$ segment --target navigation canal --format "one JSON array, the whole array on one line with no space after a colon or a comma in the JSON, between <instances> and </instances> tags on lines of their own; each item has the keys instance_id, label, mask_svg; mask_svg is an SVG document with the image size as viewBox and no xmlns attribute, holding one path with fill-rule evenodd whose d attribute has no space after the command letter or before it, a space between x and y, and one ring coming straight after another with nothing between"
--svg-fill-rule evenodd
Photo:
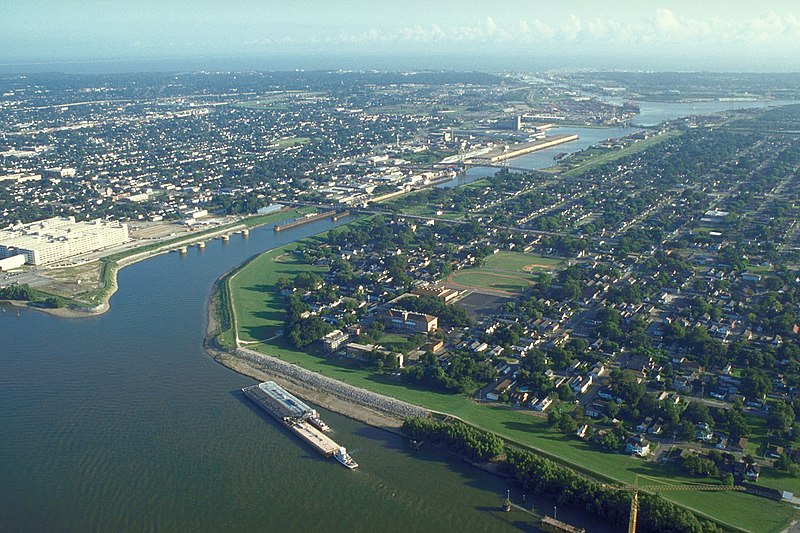
<instances>
[{"instance_id":1,"label":"navigation canal","mask_svg":"<svg viewBox=\"0 0 800 533\"><path fill-rule=\"evenodd\" d=\"M235 235L227 244L215 239L202 251L193 246L185 256L173 252L122 269L119 288L106 315L85 319L60 319L7 306L0 321L0 531L211 531L234 530L271 531L476 531L533 530L531 518L523 512L502 513L497 509L510 483L461 463L451 456L435 450L411 451L400 437L325 411L324 416L362 467L351 472L331 460L325 460L245 400L239 389L254 382L215 363L202 350L207 301L213 283L221 274L255 254L341 224L326 220L278 233L269 226L252 231L249 238ZM560 506L558 516L598 532L598 525ZM541 512L552 512L552 502L527 498ZM512 497L520 504L522 496L512 488Z\"/></svg>"},{"instance_id":2,"label":"navigation canal","mask_svg":"<svg viewBox=\"0 0 800 533\"><path fill-rule=\"evenodd\" d=\"M559 154L571 154L610 139L618 139L636 132L641 128L631 127L594 127L565 126L548 129L548 136L563 134L579 134L578 140L506 160L509 166L518 169L538 170L556 165L555 156ZM659 102L639 101L640 113L631 121L635 124L645 126L654 126L662 122L692 115L702 115L734 110L796 104L796 101L777 100L773 101L748 100L744 101L669 102ZM499 170L494 167L472 167L452 180L439 184L438 187L449 188L464 185L495 174ZM621 106L623 99L607 99Z\"/></svg>"}]
</instances>

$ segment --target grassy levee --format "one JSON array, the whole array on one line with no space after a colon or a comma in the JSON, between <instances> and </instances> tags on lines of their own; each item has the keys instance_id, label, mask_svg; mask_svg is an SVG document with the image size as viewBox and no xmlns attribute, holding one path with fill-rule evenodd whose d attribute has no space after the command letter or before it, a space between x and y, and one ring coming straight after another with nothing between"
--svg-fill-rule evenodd
<instances>
[{"instance_id":1,"label":"grassy levee","mask_svg":"<svg viewBox=\"0 0 800 533\"><path fill-rule=\"evenodd\" d=\"M215 284L212 290L209 312L213 314L209 319L214 321L215 327L209 330L206 339L206 343L210 342L212 347L227 350L234 350L236 346L234 331L236 327L235 318L232 307L231 302L229 279L233 274L246 265L246 263L223 275Z\"/></svg>"},{"instance_id":2,"label":"grassy levee","mask_svg":"<svg viewBox=\"0 0 800 533\"><path fill-rule=\"evenodd\" d=\"M282 299L275 289L276 280L281 276L292 277L301 271L316 268L295 262L288 253L296 247L296 243L263 253L227 278L230 302L235 318L232 322L247 347L264 353L332 378L441 413L454 416L480 429L494 433L513 444L541 454L597 479L632 484L637 474L648 476L666 484L696 483L701 480L684 476L677 470L623 455L604 451L593 445L551 429L544 418L526 411L495 405L481 404L464 395L442 393L410 386L389 375L363 368L348 360L319 357L294 349L281 337L266 341L282 329L283 321ZM727 529L765 533L781 531L791 519L795 511L786 504L742 493L677 491L662 493L670 500L722 525Z\"/></svg>"}]
</instances>

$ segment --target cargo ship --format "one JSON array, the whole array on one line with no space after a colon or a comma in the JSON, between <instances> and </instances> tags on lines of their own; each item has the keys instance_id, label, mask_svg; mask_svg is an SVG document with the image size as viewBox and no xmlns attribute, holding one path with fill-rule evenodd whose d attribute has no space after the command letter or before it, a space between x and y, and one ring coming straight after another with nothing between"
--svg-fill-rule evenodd
<instances>
[{"instance_id":1,"label":"cargo ship","mask_svg":"<svg viewBox=\"0 0 800 533\"><path fill-rule=\"evenodd\" d=\"M241 390L245 396L280 422L292 432L303 440L318 452L327 457L333 456L342 464L350 469L357 468L357 463L347 454L345 449L326 435L323 431L330 431L329 426L322 421L317 411L272 381L267 381L259 384L246 387ZM348 458L349 462L343 461L339 455ZM345 450L342 455L341 450Z\"/></svg>"}]
</instances>

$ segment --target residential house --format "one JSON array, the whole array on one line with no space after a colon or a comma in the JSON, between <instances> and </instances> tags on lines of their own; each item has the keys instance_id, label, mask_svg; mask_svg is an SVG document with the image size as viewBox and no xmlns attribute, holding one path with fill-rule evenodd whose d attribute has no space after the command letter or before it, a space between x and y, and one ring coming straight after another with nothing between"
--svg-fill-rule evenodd
<instances>
[{"instance_id":1,"label":"residential house","mask_svg":"<svg viewBox=\"0 0 800 533\"><path fill-rule=\"evenodd\" d=\"M629 438L626 442L626 452L641 457L647 456L650 452L650 442L642 435L636 435Z\"/></svg>"},{"instance_id":2,"label":"residential house","mask_svg":"<svg viewBox=\"0 0 800 533\"><path fill-rule=\"evenodd\" d=\"M695 428L695 439L705 442L710 442L713 438L713 432L710 427L707 423L698 423Z\"/></svg>"},{"instance_id":3,"label":"residential house","mask_svg":"<svg viewBox=\"0 0 800 533\"><path fill-rule=\"evenodd\" d=\"M501 395L505 393L512 388L516 381L509 379L503 379L490 391L486 394L486 398L493 401L498 401Z\"/></svg>"},{"instance_id":4,"label":"residential house","mask_svg":"<svg viewBox=\"0 0 800 533\"><path fill-rule=\"evenodd\" d=\"M549 397L545 397L533 406L535 411L543 412L547 410L554 401Z\"/></svg>"}]
</instances>

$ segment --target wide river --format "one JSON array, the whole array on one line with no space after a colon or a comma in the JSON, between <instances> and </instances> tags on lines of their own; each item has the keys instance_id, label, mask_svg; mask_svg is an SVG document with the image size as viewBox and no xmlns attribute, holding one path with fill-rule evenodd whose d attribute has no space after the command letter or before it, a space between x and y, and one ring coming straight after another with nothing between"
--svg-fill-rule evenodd
<instances>
[{"instance_id":1,"label":"wide river","mask_svg":"<svg viewBox=\"0 0 800 533\"><path fill-rule=\"evenodd\" d=\"M106 314L94 318L64 319L5 306L0 326L0 531L428 531L473 531L534 530L532 518L519 511L504 514L497 509L508 488L520 504L523 496L506 481L463 464L452 456L432 449L410 450L405 439L333 413L323 412L338 441L347 446L361 466L350 472L331 459L325 460L244 399L239 389L254 382L214 362L202 349L209 295L214 281L224 272L262 251L339 225L326 220L278 233L269 226L252 231L248 239L236 234L227 244L215 239L202 251L192 247L187 255L165 254L127 267L119 273L120 288ZM558 515L596 531L602 528L573 510L558 507ZM552 502L528 496L525 503L552 515Z\"/></svg>"}]
</instances>

